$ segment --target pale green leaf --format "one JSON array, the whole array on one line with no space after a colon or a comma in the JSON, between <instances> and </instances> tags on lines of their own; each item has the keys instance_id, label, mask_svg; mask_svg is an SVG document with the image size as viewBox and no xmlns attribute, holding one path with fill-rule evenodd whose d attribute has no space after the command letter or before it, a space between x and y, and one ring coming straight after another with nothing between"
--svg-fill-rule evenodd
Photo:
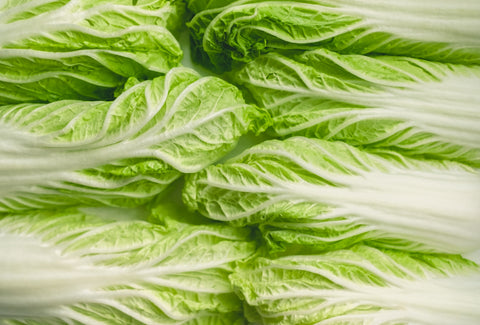
<instances>
[{"instance_id":1,"label":"pale green leaf","mask_svg":"<svg viewBox=\"0 0 480 325\"><path fill-rule=\"evenodd\" d=\"M400 251L381 250L366 246L358 245L349 249L339 250L318 255L306 256L291 256L275 259L258 258L254 263L246 264L230 277L231 281L248 304L246 313L252 322L268 325L314 325L393 325L417 324L428 325L448 325L453 324L472 325L477 324L480 317L478 302L480 298L480 270L476 264L459 256L453 255L445 255L411 254Z\"/></svg>"},{"instance_id":2,"label":"pale green leaf","mask_svg":"<svg viewBox=\"0 0 480 325\"><path fill-rule=\"evenodd\" d=\"M4 324L197 324L242 324L241 305L232 290L228 277L234 262L247 258L254 252L255 244L249 240L249 231L221 225L197 226L178 223L176 231L142 221L107 221L94 215L89 215L73 210L45 211L23 215L6 215L0 219L1 266L0 271L0 314Z\"/></svg>"},{"instance_id":3,"label":"pale green leaf","mask_svg":"<svg viewBox=\"0 0 480 325\"><path fill-rule=\"evenodd\" d=\"M250 224L260 224L271 250L289 253L310 253L346 247L356 242L368 240L377 245L415 251L462 253L480 249L480 226L478 194L480 190L480 176L478 171L461 164L445 161L411 159L389 151L370 153L342 143L299 137L294 137L283 141L273 140L259 144L221 165L211 166L188 178L183 195L185 203L205 216L217 220L226 221L238 226Z\"/></svg>"},{"instance_id":4,"label":"pale green leaf","mask_svg":"<svg viewBox=\"0 0 480 325\"><path fill-rule=\"evenodd\" d=\"M245 103L239 90L221 79L211 77L201 78L192 70L184 68L171 69L166 76L136 84L112 102L61 101L48 104L23 104L0 107L0 211L10 211L80 203L131 206L141 204L160 192L183 173L196 172L221 158L233 148L240 137L249 131L257 132L262 129L263 114L254 107Z\"/></svg>"},{"instance_id":5,"label":"pale green leaf","mask_svg":"<svg viewBox=\"0 0 480 325\"><path fill-rule=\"evenodd\" d=\"M28 1L3 1L0 6L0 105L12 103L37 101L48 102L64 99L112 99L115 88L120 87L129 76L144 79L163 74L173 67L178 66L182 57L180 46L172 33L179 28L184 17L184 3L180 1L166 1L162 0L146 1L117 0L111 1L69 0L30 0Z\"/></svg>"},{"instance_id":6,"label":"pale green leaf","mask_svg":"<svg viewBox=\"0 0 480 325\"><path fill-rule=\"evenodd\" d=\"M231 75L236 83L248 89L259 105L268 109L273 119L273 133L278 136L300 135L331 140L345 141L353 145L374 148L388 148L407 155L414 155L439 159L453 159L478 167L480 163L480 73L480 67L432 62L405 57L382 56L372 57L357 55L342 55L321 49L306 52L293 59L272 53L258 58Z\"/></svg>"},{"instance_id":7,"label":"pale green leaf","mask_svg":"<svg viewBox=\"0 0 480 325\"><path fill-rule=\"evenodd\" d=\"M438 61L474 64L480 63L480 39L477 34L480 29L480 4L474 0L466 0L458 1L454 4L447 0L437 1L419 1L410 0L393 3L380 0L365 2L354 0L309 0L304 1L239 1L217 11L216 15L211 17L202 34L202 48L215 68L222 71L230 69L235 62L248 62L263 53L275 51L291 52L314 49L322 47L343 53L355 53L359 54L376 53L395 55L402 55Z\"/></svg>"}]
</instances>

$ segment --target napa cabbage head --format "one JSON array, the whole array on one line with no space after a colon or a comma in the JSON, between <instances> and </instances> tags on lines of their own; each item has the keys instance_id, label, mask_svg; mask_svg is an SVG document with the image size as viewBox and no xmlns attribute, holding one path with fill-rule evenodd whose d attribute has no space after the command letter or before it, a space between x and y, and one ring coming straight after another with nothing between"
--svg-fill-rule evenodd
<instances>
[{"instance_id":1,"label":"napa cabbage head","mask_svg":"<svg viewBox=\"0 0 480 325\"><path fill-rule=\"evenodd\" d=\"M98 214L69 209L57 210L45 210L21 215L11 214L0 216L0 238L2 266L0 270L0 321L4 324L145 324L168 324L211 325L244 324L241 304L234 292L228 278L236 262L247 258L254 253L255 245L247 229L237 229L224 225L194 225L176 220L160 225L131 218L120 220L125 212L121 210L116 211L116 217L112 219L105 218L105 213Z\"/></svg>"},{"instance_id":2,"label":"napa cabbage head","mask_svg":"<svg viewBox=\"0 0 480 325\"><path fill-rule=\"evenodd\" d=\"M480 167L480 94L480 67L474 66L433 62L401 56L385 56L343 55L323 49L315 49L290 58L276 53L270 53L256 59L229 75L234 82L247 90L257 104L268 109L273 118L272 135L282 137L298 135L329 140L341 140L356 146L392 149L405 155L443 159L456 160L476 167Z\"/></svg>"},{"instance_id":3,"label":"napa cabbage head","mask_svg":"<svg viewBox=\"0 0 480 325\"><path fill-rule=\"evenodd\" d=\"M448 325L453 324L472 325L477 324L480 317L478 302L480 298L480 270L477 264L457 255L433 254L413 254L402 251L379 249L363 245L356 245L350 248L316 255L298 256L288 256L276 259L258 258L255 262L243 265L230 278L237 291L245 302L245 314L252 323L284 325L290 324L307 325L315 324L344 325L377 324L381 325L398 324Z\"/></svg>"},{"instance_id":4,"label":"napa cabbage head","mask_svg":"<svg viewBox=\"0 0 480 325\"><path fill-rule=\"evenodd\" d=\"M408 56L437 61L476 64L480 63L480 40L477 32L480 28L480 22L477 18L480 14L480 5L475 1L467 0L459 1L453 6L449 0L420 2L411 0L394 3L379 1L362 2L354 0L309 0L305 1L237 1L223 8L200 11L189 24L200 52L204 53L200 58L208 58L214 68L219 71L228 70L239 62L247 62L264 53L271 52L287 52L291 53L323 47L337 52L362 54L373 53Z\"/></svg>"},{"instance_id":5,"label":"napa cabbage head","mask_svg":"<svg viewBox=\"0 0 480 325\"><path fill-rule=\"evenodd\" d=\"M4 212L70 205L81 203L94 205L133 206L143 204L162 191L183 173L196 172L220 159L234 147L241 136L250 131L259 132L263 129L264 113L254 106L246 104L239 90L234 86L218 78L210 77L201 78L192 69L176 68L169 71L166 76L135 84L113 101L60 101L49 104L27 104L0 106L0 211Z\"/></svg>"},{"instance_id":6,"label":"napa cabbage head","mask_svg":"<svg viewBox=\"0 0 480 325\"><path fill-rule=\"evenodd\" d=\"M119 0L109 1L74 0L28 0L26 1L3 1L0 5L0 105L5 104L36 101L49 102L65 99L73 99L102 100L113 99L115 89L122 86L129 76L144 79L158 76L179 65L182 57L182 50L174 35L183 23L185 10L183 1L166 1L162 0L144 1Z\"/></svg>"},{"instance_id":7,"label":"napa cabbage head","mask_svg":"<svg viewBox=\"0 0 480 325\"><path fill-rule=\"evenodd\" d=\"M188 177L183 194L184 202L191 208L212 219L228 222L237 226L258 225L272 254L311 254L347 247L358 242L368 242L375 245L409 251L463 253L480 249L479 231L480 226L478 194L480 190L480 177L478 170L449 161L411 159L392 151L369 152L343 143L300 137L293 137L282 141L276 140L266 141L251 148L224 163L209 167Z\"/></svg>"}]
</instances>

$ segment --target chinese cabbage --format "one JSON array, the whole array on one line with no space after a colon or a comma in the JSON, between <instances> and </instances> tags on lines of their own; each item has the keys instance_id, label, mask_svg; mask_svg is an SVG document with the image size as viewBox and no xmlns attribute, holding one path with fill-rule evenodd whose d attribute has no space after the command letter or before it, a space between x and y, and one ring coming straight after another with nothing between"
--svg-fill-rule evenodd
<instances>
[{"instance_id":1,"label":"chinese cabbage","mask_svg":"<svg viewBox=\"0 0 480 325\"><path fill-rule=\"evenodd\" d=\"M0 107L0 212L4 212L84 203L97 205L130 206L141 204L160 192L183 173L196 172L221 158L234 147L239 137L249 131L259 131L262 127L263 113L255 107L245 103L239 90L221 79L210 77L201 78L192 70L185 68L174 68L165 76L136 84L127 90L113 102L63 101L46 104L23 104Z\"/></svg>"},{"instance_id":2,"label":"chinese cabbage","mask_svg":"<svg viewBox=\"0 0 480 325\"><path fill-rule=\"evenodd\" d=\"M331 142L312 138L294 137L282 141L276 140L266 141L247 150L223 164L209 167L188 177L183 194L184 202L191 208L212 219L228 222L237 226L252 224L260 225L272 253L314 253L347 247L357 242L366 241L376 245L412 251L456 253L470 252L480 248L480 201L478 195L480 188L480 176L477 170L450 161L420 160L403 157L397 153L388 151L373 153L361 150L341 142Z\"/></svg>"}]
</instances>

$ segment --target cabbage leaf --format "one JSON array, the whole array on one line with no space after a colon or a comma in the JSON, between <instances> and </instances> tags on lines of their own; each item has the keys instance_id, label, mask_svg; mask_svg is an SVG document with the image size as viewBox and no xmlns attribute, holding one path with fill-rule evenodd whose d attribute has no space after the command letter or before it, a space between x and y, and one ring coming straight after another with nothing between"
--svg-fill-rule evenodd
<instances>
[{"instance_id":1,"label":"cabbage leaf","mask_svg":"<svg viewBox=\"0 0 480 325\"><path fill-rule=\"evenodd\" d=\"M341 140L357 146L392 149L403 154L455 160L480 168L480 67L433 62L405 57L384 56L372 57L357 55L342 55L322 49L306 52L291 59L275 53L271 53L258 58L231 75L234 82L247 89L259 105L268 109L273 119L273 131L276 136L299 135L330 140Z\"/></svg>"},{"instance_id":2,"label":"cabbage leaf","mask_svg":"<svg viewBox=\"0 0 480 325\"><path fill-rule=\"evenodd\" d=\"M0 105L23 102L51 102L64 99L103 100L113 99L115 89L121 86L130 77L145 79L161 75L179 64L182 57L182 49L172 33L179 29L184 19L185 4L181 1L151 0L115 0L111 1L77 0L26 0L24 1L1 1L0 6Z\"/></svg>"},{"instance_id":3,"label":"cabbage leaf","mask_svg":"<svg viewBox=\"0 0 480 325\"><path fill-rule=\"evenodd\" d=\"M236 3L236 0L187 0L187 7L192 13L196 14L203 11L213 9L222 8L230 5L231 4Z\"/></svg>"},{"instance_id":4,"label":"cabbage leaf","mask_svg":"<svg viewBox=\"0 0 480 325\"><path fill-rule=\"evenodd\" d=\"M66 324L131 324L236 325L243 324L242 307L229 282L228 277L235 262L249 257L255 251L255 243L251 241L249 231L245 229L237 229L224 225L192 225L176 221L174 228L156 225L145 221L108 221L96 215L68 209L61 211L43 211L20 215L10 214L0 218L0 256L2 263L0 270L0 322L11 325Z\"/></svg>"},{"instance_id":5,"label":"cabbage leaf","mask_svg":"<svg viewBox=\"0 0 480 325\"><path fill-rule=\"evenodd\" d=\"M362 240L376 245L412 251L458 253L468 252L480 249L480 201L477 196L480 191L480 175L477 170L450 161L420 160L403 157L397 153L388 151L372 153L342 143L294 136L283 141L275 140L267 141L251 148L221 165L211 166L188 177L183 194L184 202L191 208L212 219L226 221L237 226L259 224L272 254L314 253L346 247Z\"/></svg>"},{"instance_id":6,"label":"cabbage leaf","mask_svg":"<svg viewBox=\"0 0 480 325\"><path fill-rule=\"evenodd\" d=\"M452 324L475 325L480 318L478 303L480 299L480 270L476 264L457 255L411 254L406 252L380 249L362 245L356 245L351 248L310 256L289 256L276 259L259 258L255 262L242 267L229 278L248 304L245 310L249 320L255 323L269 325L314 325L354 325L375 324L380 325L401 324L448 325Z\"/></svg>"},{"instance_id":7,"label":"cabbage leaf","mask_svg":"<svg viewBox=\"0 0 480 325\"><path fill-rule=\"evenodd\" d=\"M81 203L98 205L131 206L141 204L160 192L183 173L196 172L221 158L234 147L239 137L249 131L261 131L264 114L255 107L245 103L239 90L221 79L210 77L201 78L192 70L185 68L174 68L165 76L133 85L113 102L83 101L66 100L47 104L25 104L0 106L0 212L4 212Z\"/></svg>"},{"instance_id":8,"label":"cabbage leaf","mask_svg":"<svg viewBox=\"0 0 480 325\"><path fill-rule=\"evenodd\" d=\"M343 53L354 53L358 54L377 53L395 55L402 55L436 61L475 64L480 64L480 39L477 34L480 29L480 4L474 0L466 0L458 1L454 4L447 0L435 1L422 1L408 0L394 3L378 0L365 2L356 0L309 0L305 1L237 1L224 8L206 10L197 14L192 20L189 26L195 36L196 42L210 59L212 65L219 71L229 70L234 62L248 62L263 53L273 52L313 50L322 47Z\"/></svg>"}]
</instances>

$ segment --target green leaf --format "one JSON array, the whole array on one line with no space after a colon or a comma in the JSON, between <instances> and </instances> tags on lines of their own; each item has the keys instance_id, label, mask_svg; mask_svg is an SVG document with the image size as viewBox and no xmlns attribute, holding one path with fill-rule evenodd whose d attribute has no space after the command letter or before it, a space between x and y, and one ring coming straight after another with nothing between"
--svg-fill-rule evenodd
<instances>
[{"instance_id":1,"label":"green leaf","mask_svg":"<svg viewBox=\"0 0 480 325\"><path fill-rule=\"evenodd\" d=\"M382 324L423 324L434 325L465 324L477 324L480 315L476 302L480 299L480 270L476 264L459 256L453 255L445 255L411 254L400 251L383 250L361 245L357 245L349 249L339 250L318 255L306 256L291 256L275 259L258 258L254 263L246 264L230 276L231 281L248 305L247 312L250 321L263 324L294 324L303 325L320 324L339 325Z\"/></svg>"},{"instance_id":2,"label":"green leaf","mask_svg":"<svg viewBox=\"0 0 480 325\"><path fill-rule=\"evenodd\" d=\"M0 105L13 103L34 101L49 102L65 99L112 99L115 88L120 87L130 77L144 79L158 76L179 65L183 52L172 33L179 28L184 16L184 4L180 1L142 1L134 5L131 0L98 1L80 0L53 0L49 1L31 0L26 2L9 1L0 6Z\"/></svg>"},{"instance_id":3,"label":"green leaf","mask_svg":"<svg viewBox=\"0 0 480 325\"><path fill-rule=\"evenodd\" d=\"M340 142L330 142L317 139L294 137L283 141L271 140L253 147L222 165L211 166L188 177L183 194L184 202L191 208L212 219L230 222L234 225L260 224L272 253L313 253L350 246L356 242L369 240L376 245L414 251L460 253L472 251L480 248L479 232L480 226L478 193L480 189L480 176L477 170L450 161L418 160L404 157L394 152L369 153Z\"/></svg>"},{"instance_id":4,"label":"green leaf","mask_svg":"<svg viewBox=\"0 0 480 325\"><path fill-rule=\"evenodd\" d=\"M238 3L241 1L232 0L187 0L187 7L192 13L196 14L204 11L207 10L226 7L234 3Z\"/></svg>"},{"instance_id":5,"label":"green leaf","mask_svg":"<svg viewBox=\"0 0 480 325\"><path fill-rule=\"evenodd\" d=\"M258 105L268 109L273 119L273 131L277 136L300 135L331 140L341 140L357 146L392 149L403 154L421 156L438 159L451 159L480 167L480 116L479 111L480 67L474 66L456 65L432 62L405 57L344 55L321 49L306 52L293 59L272 53L258 58L231 75L234 82L248 89Z\"/></svg>"},{"instance_id":6,"label":"green leaf","mask_svg":"<svg viewBox=\"0 0 480 325\"><path fill-rule=\"evenodd\" d=\"M201 78L192 70L185 68L175 68L165 76L134 85L112 102L61 101L49 104L23 104L0 107L0 211L11 211L81 203L120 206L134 206L145 202L160 192L183 173L195 172L215 162L231 150L241 136L249 131L259 132L263 129L264 113L245 103L239 90L221 79L211 77Z\"/></svg>"},{"instance_id":7,"label":"green leaf","mask_svg":"<svg viewBox=\"0 0 480 325\"><path fill-rule=\"evenodd\" d=\"M233 292L228 277L235 262L249 257L254 251L255 245L249 238L249 230L237 229L222 225L195 226L179 223L175 231L142 221L110 222L96 216L82 213L75 210L45 211L23 215L8 215L0 218L0 237L2 266L0 270L0 313L5 324L190 324L243 324L240 302Z\"/></svg>"},{"instance_id":8,"label":"green leaf","mask_svg":"<svg viewBox=\"0 0 480 325\"><path fill-rule=\"evenodd\" d=\"M376 1L365 3L354 0L335 1L331 0L305 1L258 1L236 2L220 11L211 19L202 36L202 47L214 66L221 71L229 70L235 61L247 62L264 53L275 51L291 52L315 49L321 47L343 53L355 53L359 54L376 53L395 55L402 55L438 61L474 64L480 63L480 39L478 38L480 7L476 2L465 0L458 2L453 7L449 1L430 1L426 2L404 1L395 4Z\"/></svg>"}]
</instances>

